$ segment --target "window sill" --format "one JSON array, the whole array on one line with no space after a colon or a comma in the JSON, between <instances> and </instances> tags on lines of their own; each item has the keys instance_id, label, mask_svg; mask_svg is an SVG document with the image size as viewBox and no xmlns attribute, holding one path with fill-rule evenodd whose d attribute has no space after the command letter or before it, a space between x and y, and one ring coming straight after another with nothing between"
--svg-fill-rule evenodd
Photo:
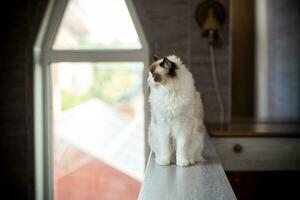
<instances>
[{"instance_id":1,"label":"window sill","mask_svg":"<svg viewBox=\"0 0 300 200\"><path fill-rule=\"evenodd\" d=\"M139 196L139 200L168 200L166 199L175 200L183 200L181 199L190 200L201 199L205 200L212 199L235 200L236 198L225 174L223 168L215 151L208 138L206 136L204 155L206 162L183 168L175 165L165 166L160 166L155 163L153 152L150 154L144 181Z\"/></svg>"}]
</instances>

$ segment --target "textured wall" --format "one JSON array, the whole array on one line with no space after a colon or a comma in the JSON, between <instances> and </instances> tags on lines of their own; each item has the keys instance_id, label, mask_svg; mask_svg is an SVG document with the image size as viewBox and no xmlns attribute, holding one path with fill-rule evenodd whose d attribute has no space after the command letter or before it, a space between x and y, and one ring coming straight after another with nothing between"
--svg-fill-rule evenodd
<instances>
[{"instance_id":1,"label":"textured wall","mask_svg":"<svg viewBox=\"0 0 300 200\"><path fill-rule=\"evenodd\" d=\"M203 0L163 0L165 1L155 0L150 1L144 0L134 0L136 7L146 33L151 45L153 52L159 56L163 56L171 54L175 54L181 57L191 70L196 81L196 85L202 94L206 116L205 117L207 122L211 123L215 123L219 121L219 117L220 111L212 79L210 63L210 54L207 39L201 37L201 32L199 27L194 18L196 6ZM225 118L229 120L230 98L230 77L229 54L229 30L228 26L229 0L219 0L225 7L227 17L226 22L223 28L224 45L215 51L217 73L221 88L222 97L225 109Z\"/></svg>"},{"instance_id":2,"label":"textured wall","mask_svg":"<svg viewBox=\"0 0 300 200\"><path fill-rule=\"evenodd\" d=\"M35 37L37 33L39 23L43 15L46 0L10 0L1 6L1 29L0 33L1 39L0 62L0 156L0 166L1 176L0 180L1 190L1 197L5 200L6 195L10 195L6 199L34 199L34 184L33 145L33 78L33 68L32 49Z\"/></svg>"},{"instance_id":3,"label":"textured wall","mask_svg":"<svg viewBox=\"0 0 300 200\"><path fill-rule=\"evenodd\" d=\"M269 109L268 118L277 120L282 118L286 119L299 120L300 118L300 55L300 0L294 0L286 1L280 0L275 0L267 3L267 14L268 28L267 32L268 36L268 71L269 69L268 78L269 82L268 83Z\"/></svg>"}]
</instances>

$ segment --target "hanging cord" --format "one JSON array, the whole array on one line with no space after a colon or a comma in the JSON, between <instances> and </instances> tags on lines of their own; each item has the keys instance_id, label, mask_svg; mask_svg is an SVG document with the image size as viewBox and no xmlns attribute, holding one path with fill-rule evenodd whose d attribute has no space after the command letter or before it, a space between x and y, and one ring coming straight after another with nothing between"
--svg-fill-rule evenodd
<instances>
[{"instance_id":1,"label":"hanging cord","mask_svg":"<svg viewBox=\"0 0 300 200\"><path fill-rule=\"evenodd\" d=\"M209 45L210 51L211 67L212 77L214 84L215 89L218 102L220 111L220 121L221 127L224 123L224 107L220 91L219 80L218 82L216 71L215 59L214 50L213 42L214 32L213 30L210 30L210 35L209 33L210 40Z\"/></svg>"}]
</instances>

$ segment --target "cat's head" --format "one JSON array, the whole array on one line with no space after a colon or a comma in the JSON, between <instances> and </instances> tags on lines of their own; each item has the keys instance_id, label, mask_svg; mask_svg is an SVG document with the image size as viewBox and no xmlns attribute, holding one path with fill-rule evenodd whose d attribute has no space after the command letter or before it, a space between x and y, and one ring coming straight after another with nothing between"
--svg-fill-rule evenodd
<instances>
[{"instance_id":1,"label":"cat's head","mask_svg":"<svg viewBox=\"0 0 300 200\"><path fill-rule=\"evenodd\" d=\"M172 56L168 56L160 59L156 56L153 57L154 61L150 66L149 69L149 73L148 82L149 86L166 85L171 81L177 78L177 74L178 76L177 72L179 68L178 63L179 62L181 63L180 59L173 55Z\"/></svg>"}]
</instances>

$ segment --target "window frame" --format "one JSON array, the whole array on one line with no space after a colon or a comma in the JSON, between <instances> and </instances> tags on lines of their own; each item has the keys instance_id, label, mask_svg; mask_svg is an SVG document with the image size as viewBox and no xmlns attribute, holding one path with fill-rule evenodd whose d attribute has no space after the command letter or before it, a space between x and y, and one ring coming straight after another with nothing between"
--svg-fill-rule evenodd
<instances>
[{"instance_id":1,"label":"window frame","mask_svg":"<svg viewBox=\"0 0 300 200\"><path fill-rule=\"evenodd\" d=\"M95 49L91 50L55 50L52 48L54 40L69 0L50 0L33 49L34 53L34 140L35 174L35 199L48 200L53 199L53 193L52 150L52 131L51 98L51 75L50 64L56 62L144 62L144 68L143 79L144 107L145 115L144 119L145 123L144 131L145 135L145 164L149 154L149 148L147 140L147 129L149 122L149 109L147 101L148 91L146 82L147 72L146 68L149 64L149 56L150 50L147 39L140 22L132 0L125 0L127 7L141 43L142 49L128 49L117 50L119 49L99 50Z\"/></svg>"}]
</instances>

